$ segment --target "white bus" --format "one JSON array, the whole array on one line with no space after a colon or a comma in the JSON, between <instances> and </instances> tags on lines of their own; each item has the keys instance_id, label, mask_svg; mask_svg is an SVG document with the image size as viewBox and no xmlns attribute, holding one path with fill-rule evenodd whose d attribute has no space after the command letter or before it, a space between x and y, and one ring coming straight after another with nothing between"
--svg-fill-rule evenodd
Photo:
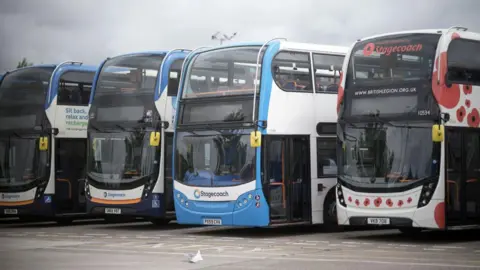
<instances>
[{"instance_id":1,"label":"white bus","mask_svg":"<svg viewBox=\"0 0 480 270\"><path fill-rule=\"evenodd\" d=\"M419 30L384 34L359 40L353 45L344 63L345 74L342 78L339 99L338 137L339 145L339 168L337 192L338 223L342 225L381 225L397 227L404 232L417 232L423 229L446 229L459 225L472 225L480 223L480 134L479 130L480 82L480 35L458 26L445 30Z\"/></svg>"},{"instance_id":2,"label":"white bus","mask_svg":"<svg viewBox=\"0 0 480 270\"><path fill-rule=\"evenodd\" d=\"M257 227L281 224L318 223L336 223L335 204L336 164L336 116L335 105L340 71L347 48L334 46L297 43L276 39L264 44L258 43L232 45L195 51L185 60L180 89L175 134L174 188L177 223L184 224L249 226Z\"/></svg>"},{"instance_id":3,"label":"white bus","mask_svg":"<svg viewBox=\"0 0 480 270\"><path fill-rule=\"evenodd\" d=\"M46 65L21 68L5 74L0 85L0 206L2 215L17 216L24 218L43 218L54 219L62 223L70 223L75 217L86 216L86 210L84 186L86 151L86 133L88 117L88 102L93 81L97 68L74 62L65 62L58 65Z\"/></svg>"}]
</instances>

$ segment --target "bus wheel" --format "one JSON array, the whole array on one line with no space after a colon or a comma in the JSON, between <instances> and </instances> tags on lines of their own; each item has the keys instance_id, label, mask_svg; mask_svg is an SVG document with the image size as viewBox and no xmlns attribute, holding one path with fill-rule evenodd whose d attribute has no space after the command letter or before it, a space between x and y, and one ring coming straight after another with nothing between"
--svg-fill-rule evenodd
<instances>
[{"instance_id":1,"label":"bus wheel","mask_svg":"<svg viewBox=\"0 0 480 270\"><path fill-rule=\"evenodd\" d=\"M169 224L171 220L169 219L157 218L153 218L149 220L151 221L150 222L154 224L155 225L160 226L164 226Z\"/></svg>"},{"instance_id":2,"label":"bus wheel","mask_svg":"<svg viewBox=\"0 0 480 270\"><path fill-rule=\"evenodd\" d=\"M422 230L421 228L413 227L401 227L403 228L398 228L401 233L407 235L413 236L421 232Z\"/></svg>"},{"instance_id":3,"label":"bus wheel","mask_svg":"<svg viewBox=\"0 0 480 270\"><path fill-rule=\"evenodd\" d=\"M324 209L323 213L324 225L327 229L328 230L338 230L338 224L336 206L336 199L335 194L334 192L330 192L327 196L324 203Z\"/></svg>"}]
</instances>

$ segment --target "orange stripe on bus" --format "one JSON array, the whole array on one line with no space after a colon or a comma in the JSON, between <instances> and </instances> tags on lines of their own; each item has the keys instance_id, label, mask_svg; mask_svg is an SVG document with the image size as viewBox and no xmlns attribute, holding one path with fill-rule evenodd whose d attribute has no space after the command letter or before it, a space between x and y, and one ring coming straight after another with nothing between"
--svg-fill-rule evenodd
<instances>
[{"instance_id":1,"label":"orange stripe on bus","mask_svg":"<svg viewBox=\"0 0 480 270\"><path fill-rule=\"evenodd\" d=\"M140 202L142 200L139 198L135 199L119 200L108 200L96 198L92 198L91 201L96 203L113 205L128 204L135 204Z\"/></svg>"},{"instance_id":2,"label":"orange stripe on bus","mask_svg":"<svg viewBox=\"0 0 480 270\"><path fill-rule=\"evenodd\" d=\"M0 201L0 206L19 206L31 204L35 201L33 199L31 200L24 201L10 202Z\"/></svg>"}]
</instances>

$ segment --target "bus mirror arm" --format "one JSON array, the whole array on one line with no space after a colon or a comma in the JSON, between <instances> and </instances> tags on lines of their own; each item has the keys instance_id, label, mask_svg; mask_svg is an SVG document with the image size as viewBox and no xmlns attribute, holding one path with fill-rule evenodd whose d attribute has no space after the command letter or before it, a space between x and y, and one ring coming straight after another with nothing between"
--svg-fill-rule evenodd
<instances>
[{"instance_id":1,"label":"bus mirror arm","mask_svg":"<svg viewBox=\"0 0 480 270\"><path fill-rule=\"evenodd\" d=\"M448 68L446 72L445 71L445 76L444 80L445 84L446 87L450 88L452 85L450 78L451 72L448 71Z\"/></svg>"},{"instance_id":2,"label":"bus mirror arm","mask_svg":"<svg viewBox=\"0 0 480 270\"><path fill-rule=\"evenodd\" d=\"M450 119L450 114L448 113L441 113L441 119L443 122L444 123L448 122Z\"/></svg>"},{"instance_id":3,"label":"bus mirror arm","mask_svg":"<svg viewBox=\"0 0 480 270\"><path fill-rule=\"evenodd\" d=\"M267 128L267 120L256 120L254 124L256 126L254 127L259 127L264 129Z\"/></svg>"},{"instance_id":4,"label":"bus mirror arm","mask_svg":"<svg viewBox=\"0 0 480 270\"><path fill-rule=\"evenodd\" d=\"M51 130L51 134L53 134L55 136L59 134L59 129L57 128L52 128Z\"/></svg>"}]
</instances>

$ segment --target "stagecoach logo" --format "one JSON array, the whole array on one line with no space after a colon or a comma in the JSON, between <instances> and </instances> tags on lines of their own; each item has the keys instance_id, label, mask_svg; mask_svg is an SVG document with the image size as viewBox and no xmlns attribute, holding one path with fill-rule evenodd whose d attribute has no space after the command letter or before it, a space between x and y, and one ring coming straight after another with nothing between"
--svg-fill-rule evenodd
<instances>
[{"instance_id":1,"label":"stagecoach logo","mask_svg":"<svg viewBox=\"0 0 480 270\"><path fill-rule=\"evenodd\" d=\"M105 192L103 193L104 197L104 198L111 197L113 198L118 197L123 197L127 196L123 193L113 193Z\"/></svg>"},{"instance_id":2,"label":"stagecoach logo","mask_svg":"<svg viewBox=\"0 0 480 270\"><path fill-rule=\"evenodd\" d=\"M194 192L194 196L197 200L198 199L201 197L200 192L199 188L198 190L197 188Z\"/></svg>"},{"instance_id":3,"label":"stagecoach logo","mask_svg":"<svg viewBox=\"0 0 480 270\"><path fill-rule=\"evenodd\" d=\"M391 55L391 53L417 52L421 51L422 49L422 44L414 44L392 45L380 45L373 43L370 43L366 44L363 50L363 55L366 56L370 56L374 51L380 54Z\"/></svg>"},{"instance_id":4,"label":"stagecoach logo","mask_svg":"<svg viewBox=\"0 0 480 270\"><path fill-rule=\"evenodd\" d=\"M216 197L224 197L229 196L229 193L227 191L221 192L209 192L201 191L198 189L197 188L194 192L194 196L196 199L200 199L202 197L209 197L207 198Z\"/></svg>"},{"instance_id":5,"label":"stagecoach logo","mask_svg":"<svg viewBox=\"0 0 480 270\"><path fill-rule=\"evenodd\" d=\"M18 194L8 194L2 193L2 196L1 194L2 199L16 199L20 198L20 195Z\"/></svg>"}]
</instances>

